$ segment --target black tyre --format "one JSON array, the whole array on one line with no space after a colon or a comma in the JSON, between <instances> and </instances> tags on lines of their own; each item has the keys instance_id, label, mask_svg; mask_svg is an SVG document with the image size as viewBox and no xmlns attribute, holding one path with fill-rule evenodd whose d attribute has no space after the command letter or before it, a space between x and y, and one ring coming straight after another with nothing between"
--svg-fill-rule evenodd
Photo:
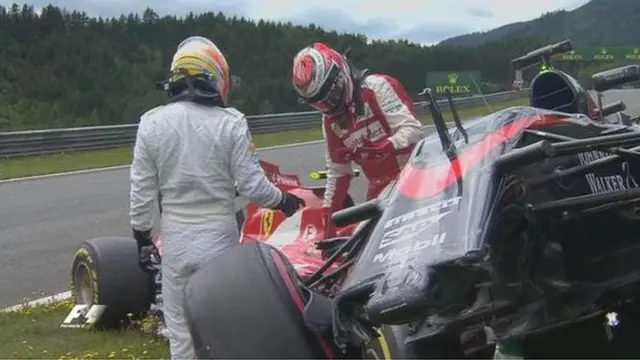
<instances>
[{"instance_id":1,"label":"black tyre","mask_svg":"<svg viewBox=\"0 0 640 360\"><path fill-rule=\"evenodd\" d=\"M304 324L302 314L305 304L305 293L294 269L285 257L273 247L262 243L253 242L233 247L209 262L192 276L185 288L185 307L198 358L272 358L297 359L327 358L333 353L333 349L326 340L313 334Z\"/></svg>"},{"instance_id":2,"label":"black tyre","mask_svg":"<svg viewBox=\"0 0 640 360\"><path fill-rule=\"evenodd\" d=\"M128 318L128 314L136 315L147 311L154 300L153 286L154 282L153 277L139 268L137 262L137 249L135 241L130 238L99 238L87 240L81 244L74 254L71 276L71 288L76 304L91 304L108 305L97 326L101 328L117 328Z\"/></svg>"}]
</instances>

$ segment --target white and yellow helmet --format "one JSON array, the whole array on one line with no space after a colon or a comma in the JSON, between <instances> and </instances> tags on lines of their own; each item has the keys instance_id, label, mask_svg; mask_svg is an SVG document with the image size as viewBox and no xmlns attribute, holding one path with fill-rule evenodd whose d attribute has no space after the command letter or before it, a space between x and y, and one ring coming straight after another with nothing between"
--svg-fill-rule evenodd
<instances>
[{"instance_id":1,"label":"white and yellow helmet","mask_svg":"<svg viewBox=\"0 0 640 360\"><path fill-rule=\"evenodd\" d=\"M176 82L186 77L187 75L199 78L213 87L219 94L225 104L227 103L229 94L231 87L231 75L229 66L224 56L217 46L210 40L204 37L198 36L192 36L182 41L179 45L173 57L170 69L171 73L170 82Z\"/></svg>"}]
</instances>

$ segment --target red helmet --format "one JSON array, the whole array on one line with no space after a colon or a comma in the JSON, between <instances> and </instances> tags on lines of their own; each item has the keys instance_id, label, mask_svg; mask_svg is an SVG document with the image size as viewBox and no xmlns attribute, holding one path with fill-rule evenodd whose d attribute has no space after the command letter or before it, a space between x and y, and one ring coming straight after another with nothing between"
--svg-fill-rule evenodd
<instances>
[{"instance_id":1,"label":"red helmet","mask_svg":"<svg viewBox=\"0 0 640 360\"><path fill-rule=\"evenodd\" d=\"M304 48L297 53L293 60L292 84L302 100L324 114L329 115L336 115L346 110L353 100L353 82L347 60L343 55L321 42L316 42L310 46Z\"/></svg>"}]
</instances>

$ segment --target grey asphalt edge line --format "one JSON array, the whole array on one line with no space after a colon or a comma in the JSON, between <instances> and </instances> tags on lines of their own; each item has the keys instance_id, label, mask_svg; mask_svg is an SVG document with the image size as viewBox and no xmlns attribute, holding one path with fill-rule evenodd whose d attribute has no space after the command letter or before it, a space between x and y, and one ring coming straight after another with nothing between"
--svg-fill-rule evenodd
<instances>
[{"instance_id":1,"label":"grey asphalt edge line","mask_svg":"<svg viewBox=\"0 0 640 360\"><path fill-rule=\"evenodd\" d=\"M35 307L50 303L58 302L66 300L70 298L72 294L70 290L65 292L59 293L54 295L41 298L29 301L23 304L14 305L0 310L0 312L8 312L17 311L26 308L31 307Z\"/></svg>"}]
</instances>

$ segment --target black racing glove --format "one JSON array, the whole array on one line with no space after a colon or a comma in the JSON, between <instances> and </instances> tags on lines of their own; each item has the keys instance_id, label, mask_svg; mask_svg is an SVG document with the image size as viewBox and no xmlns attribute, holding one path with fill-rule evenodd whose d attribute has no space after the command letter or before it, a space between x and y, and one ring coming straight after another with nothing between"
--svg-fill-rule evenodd
<instances>
[{"instance_id":1,"label":"black racing glove","mask_svg":"<svg viewBox=\"0 0 640 360\"><path fill-rule=\"evenodd\" d=\"M151 257L153 244L152 241L151 230L144 231L133 229L133 236L137 243L138 263L140 267L143 271L148 272L151 265Z\"/></svg>"},{"instance_id":2,"label":"black racing glove","mask_svg":"<svg viewBox=\"0 0 640 360\"><path fill-rule=\"evenodd\" d=\"M282 191L282 199L280 203L274 208L285 213L289 217L296 213L299 208L304 205L304 201L300 198L285 191Z\"/></svg>"}]
</instances>

